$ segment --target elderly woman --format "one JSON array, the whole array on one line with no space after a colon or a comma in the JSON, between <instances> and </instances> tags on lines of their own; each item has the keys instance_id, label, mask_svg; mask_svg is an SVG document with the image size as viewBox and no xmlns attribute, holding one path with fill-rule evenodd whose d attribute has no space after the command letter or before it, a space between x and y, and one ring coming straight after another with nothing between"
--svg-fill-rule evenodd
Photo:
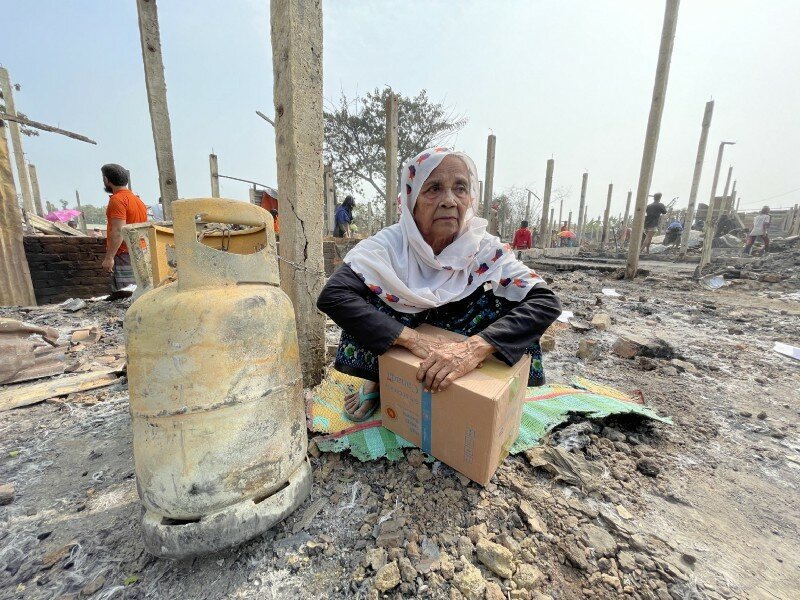
<instances>
[{"instance_id":1,"label":"elderly woman","mask_svg":"<svg viewBox=\"0 0 800 600\"><path fill-rule=\"evenodd\" d=\"M423 359L416 376L430 392L445 390L454 380L480 366L483 360L492 355L512 366L526 353L532 357L529 385L540 385L544 382L538 338L560 314L560 301L540 277L516 259L510 247L486 232L487 221L476 216L478 201L478 176L474 162L465 154L435 147L419 154L404 165L402 172L399 222L362 241L345 256L345 263L330 277L316 304L343 329L335 364L337 370L368 380L359 391L346 398L345 409L352 421L367 420L379 406L378 357L392 346L402 346ZM414 329L423 322L467 336L463 341L454 342L419 333Z\"/></svg>"}]
</instances>

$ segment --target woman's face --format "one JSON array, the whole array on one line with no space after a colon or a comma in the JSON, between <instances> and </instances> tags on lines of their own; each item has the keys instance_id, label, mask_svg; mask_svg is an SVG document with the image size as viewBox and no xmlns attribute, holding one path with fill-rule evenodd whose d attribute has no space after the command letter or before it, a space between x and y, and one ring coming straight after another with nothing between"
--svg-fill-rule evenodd
<instances>
[{"instance_id":1,"label":"woman's face","mask_svg":"<svg viewBox=\"0 0 800 600\"><path fill-rule=\"evenodd\" d=\"M447 245L451 243L460 230L467 210L472 203L469 171L465 163L458 156L448 155L431 173L420 190L413 212L415 222L423 238L433 249L436 254L440 253Z\"/></svg>"}]
</instances>

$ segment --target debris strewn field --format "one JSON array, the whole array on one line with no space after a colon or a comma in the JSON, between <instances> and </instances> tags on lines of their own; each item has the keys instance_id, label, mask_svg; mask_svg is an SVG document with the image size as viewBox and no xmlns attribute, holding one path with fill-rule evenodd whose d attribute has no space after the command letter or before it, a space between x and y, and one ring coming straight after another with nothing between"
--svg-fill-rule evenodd
<instances>
[{"instance_id":1,"label":"debris strewn field","mask_svg":"<svg viewBox=\"0 0 800 600\"><path fill-rule=\"evenodd\" d=\"M260 539L218 555L177 563L149 556L141 541L125 381L1 413L0 424L0 483L14 486L0 490L0 552L1 598L375 598L380 596L434 598L797 598L800 575L800 438L798 434L800 363L773 350L774 343L800 340L800 303L795 286L747 279L717 290L707 290L651 260L649 278L626 283L595 271L547 273L576 322L558 324L551 332L555 348L544 356L549 382L567 382L577 374L625 390L640 390L646 402L675 421L673 426L635 421L575 422L551 434L546 447L569 453L584 476L561 482L548 450L535 450L506 460L492 484L483 489L412 449L401 461L361 463L348 455L323 454L312 459L315 477L313 494L293 517ZM102 335L79 333L66 361L84 370L107 368L124 355L122 324L127 301L91 303L73 313L54 307L1 310L0 315L57 329L65 341L75 329L96 326ZM602 294L602 288L613 288L618 296Z\"/></svg>"}]
</instances>

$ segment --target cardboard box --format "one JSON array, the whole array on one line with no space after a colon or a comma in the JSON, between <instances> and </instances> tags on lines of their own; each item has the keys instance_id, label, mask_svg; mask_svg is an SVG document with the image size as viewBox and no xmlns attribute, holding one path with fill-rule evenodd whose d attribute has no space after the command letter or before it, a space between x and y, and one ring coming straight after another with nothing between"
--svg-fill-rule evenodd
<instances>
[{"instance_id":1,"label":"cardboard box","mask_svg":"<svg viewBox=\"0 0 800 600\"><path fill-rule=\"evenodd\" d=\"M486 360L482 367L458 379L444 392L434 393L426 392L416 376L421 360L406 349L395 347L383 354L379 359L382 425L416 445L426 452L481 485L487 484L517 438L530 366L530 358L527 354L518 363L511 367L493 357ZM462 336L423 324L417 331L437 334L448 339L461 340Z\"/></svg>"}]
</instances>

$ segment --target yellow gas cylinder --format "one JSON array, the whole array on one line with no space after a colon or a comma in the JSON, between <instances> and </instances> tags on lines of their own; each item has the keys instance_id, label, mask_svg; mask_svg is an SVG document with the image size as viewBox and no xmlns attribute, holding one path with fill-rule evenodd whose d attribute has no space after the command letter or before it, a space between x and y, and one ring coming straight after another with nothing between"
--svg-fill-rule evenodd
<instances>
[{"instance_id":1,"label":"yellow gas cylinder","mask_svg":"<svg viewBox=\"0 0 800 600\"><path fill-rule=\"evenodd\" d=\"M172 202L178 281L149 291L135 301L126 314L125 325L134 457L139 495L144 507L143 532L147 549L160 556L182 557L210 552L245 541L263 532L292 512L310 494L311 470L306 457L307 438L298 345L293 306L280 287L271 214L259 207L240 201L220 199L195 199ZM243 255L214 249L197 242L196 216L203 222L266 226L268 244L260 252Z\"/></svg>"}]
</instances>

